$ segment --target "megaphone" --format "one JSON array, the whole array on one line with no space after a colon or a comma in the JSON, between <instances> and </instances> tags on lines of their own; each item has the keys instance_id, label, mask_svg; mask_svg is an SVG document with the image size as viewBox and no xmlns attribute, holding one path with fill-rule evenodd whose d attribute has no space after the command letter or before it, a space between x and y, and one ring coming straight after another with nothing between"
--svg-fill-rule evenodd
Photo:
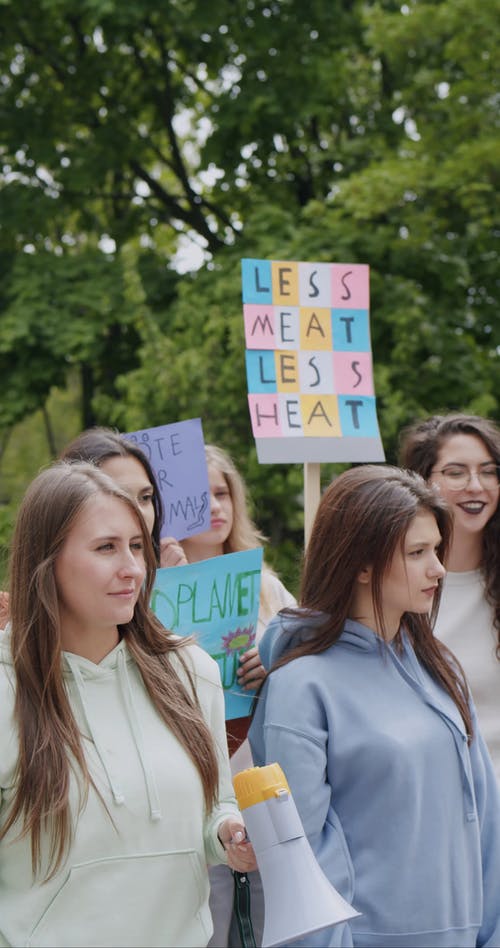
<instances>
[{"instance_id":1,"label":"megaphone","mask_svg":"<svg viewBox=\"0 0 500 948\"><path fill-rule=\"evenodd\" d=\"M239 807L243 814L248 835L254 849L264 891L264 926L262 948L281 945L360 915L329 882L319 865L308 841L282 768L277 762L263 767L254 767L240 772L232 778Z\"/></svg>"}]
</instances>

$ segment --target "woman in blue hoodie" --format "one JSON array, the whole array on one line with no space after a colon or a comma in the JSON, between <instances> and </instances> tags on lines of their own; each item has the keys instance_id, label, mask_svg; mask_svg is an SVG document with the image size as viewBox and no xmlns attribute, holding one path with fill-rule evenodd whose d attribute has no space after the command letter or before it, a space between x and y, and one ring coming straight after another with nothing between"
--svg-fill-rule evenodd
<instances>
[{"instance_id":1,"label":"woman in blue hoodie","mask_svg":"<svg viewBox=\"0 0 500 948\"><path fill-rule=\"evenodd\" d=\"M256 865L233 794L225 734L223 693L216 662L189 639L166 632L148 607L156 563L150 532L136 502L107 475L91 464L60 462L38 475L27 490L19 510L12 543L10 586L11 625L0 636L0 946L66 946L206 946L212 932L207 865L224 862L245 873Z\"/></svg>"},{"instance_id":2,"label":"woman in blue hoodie","mask_svg":"<svg viewBox=\"0 0 500 948\"><path fill-rule=\"evenodd\" d=\"M443 501L418 475L391 467L364 465L342 473L326 490L320 502L305 557L299 609L285 610L270 624L259 646L262 662L270 671L259 694L249 737L256 766L277 761L283 768L313 851L330 881L361 914L354 920L308 937L307 945L401 948L455 948L500 946L500 797L488 751L476 723L475 712L459 662L431 633L445 571L442 563L450 537L450 518Z\"/></svg>"}]
</instances>

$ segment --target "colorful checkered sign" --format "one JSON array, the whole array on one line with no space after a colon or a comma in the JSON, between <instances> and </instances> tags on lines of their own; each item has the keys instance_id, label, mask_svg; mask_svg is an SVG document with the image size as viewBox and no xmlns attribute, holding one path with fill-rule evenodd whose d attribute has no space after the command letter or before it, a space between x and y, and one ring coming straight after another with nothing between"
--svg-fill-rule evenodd
<instances>
[{"instance_id":1,"label":"colorful checkered sign","mask_svg":"<svg viewBox=\"0 0 500 948\"><path fill-rule=\"evenodd\" d=\"M377 420L370 335L369 302L369 267L365 264L290 262L245 258L242 262L242 286L249 410L260 463L285 463L317 461L384 461L384 454Z\"/></svg>"}]
</instances>

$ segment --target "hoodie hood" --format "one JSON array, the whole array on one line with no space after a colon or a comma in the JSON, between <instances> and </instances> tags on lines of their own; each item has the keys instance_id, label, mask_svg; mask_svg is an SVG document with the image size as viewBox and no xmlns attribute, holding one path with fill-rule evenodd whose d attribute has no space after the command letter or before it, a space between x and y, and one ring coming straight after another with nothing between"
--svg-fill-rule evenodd
<instances>
[{"instance_id":1,"label":"hoodie hood","mask_svg":"<svg viewBox=\"0 0 500 948\"><path fill-rule=\"evenodd\" d=\"M471 821L476 819L473 782L467 745L468 738L463 720L458 709L443 693L442 689L421 667L407 634L401 629L402 649L395 650L393 643L387 643L371 629L353 620L347 619L341 637L326 652L340 648L364 653L379 652L394 664L398 673L426 704L439 714L451 731L460 761L462 772L463 788L467 819ZM268 672L283 655L304 642L313 639L328 617L323 613L310 614L303 610L301 615L298 611L293 615L277 615L269 625L263 638L259 644L259 652L262 663Z\"/></svg>"},{"instance_id":2,"label":"hoodie hood","mask_svg":"<svg viewBox=\"0 0 500 948\"><path fill-rule=\"evenodd\" d=\"M116 677L123 701L130 729L141 765L148 799L151 820L159 820L162 816L158 791L151 759L147 751L130 677L134 663L123 638L119 643L99 664L95 664L87 659L69 652L62 652L63 675L69 685L73 682L88 730L106 775L115 802L118 806L125 802L125 797L119 782L114 773L112 755L105 748L100 738L99 717L93 709L93 702L88 700L89 683L98 683L105 689L107 680Z\"/></svg>"},{"instance_id":3,"label":"hoodie hood","mask_svg":"<svg viewBox=\"0 0 500 948\"><path fill-rule=\"evenodd\" d=\"M259 653L263 665L268 670L285 654L299 645L314 638L318 631L327 619L327 614L318 612L314 613L297 610L294 615L279 614L269 623L264 636L259 644ZM345 624L340 641L349 648L371 651L385 644L372 630L353 620L348 619Z\"/></svg>"},{"instance_id":4,"label":"hoodie hood","mask_svg":"<svg viewBox=\"0 0 500 948\"><path fill-rule=\"evenodd\" d=\"M82 734L92 742L103 769L115 804L120 806L125 803L125 796L113 762L114 750L103 737L103 718L108 691L118 689L124 706L129 729L141 765L151 820L156 821L162 817L159 795L152 762L146 747L135 695L138 686L130 680L137 677L137 670L124 638L98 665L81 656L68 652L61 652L62 672ZM9 629L0 632L0 663L9 666L8 676L14 685L14 672ZM96 701L96 696L100 697L102 701Z\"/></svg>"}]
</instances>

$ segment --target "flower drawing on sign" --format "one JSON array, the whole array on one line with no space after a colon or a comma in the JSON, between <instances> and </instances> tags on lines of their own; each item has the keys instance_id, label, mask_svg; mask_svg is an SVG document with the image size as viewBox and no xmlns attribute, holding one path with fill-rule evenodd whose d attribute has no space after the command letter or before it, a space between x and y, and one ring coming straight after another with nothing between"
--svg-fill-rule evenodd
<instances>
[{"instance_id":1,"label":"flower drawing on sign","mask_svg":"<svg viewBox=\"0 0 500 948\"><path fill-rule=\"evenodd\" d=\"M255 640L255 635L254 626L252 625L242 628L238 627L235 631L222 636L222 645L227 654L229 655L235 652L239 652L252 646Z\"/></svg>"},{"instance_id":2,"label":"flower drawing on sign","mask_svg":"<svg viewBox=\"0 0 500 948\"><path fill-rule=\"evenodd\" d=\"M239 663L239 655L248 648L255 642L255 637L254 624L242 628L240 627L223 635L221 641L223 651L216 654L211 653L213 658L220 663L219 664L223 689L232 689L237 682L237 671Z\"/></svg>"}]
</instances>

